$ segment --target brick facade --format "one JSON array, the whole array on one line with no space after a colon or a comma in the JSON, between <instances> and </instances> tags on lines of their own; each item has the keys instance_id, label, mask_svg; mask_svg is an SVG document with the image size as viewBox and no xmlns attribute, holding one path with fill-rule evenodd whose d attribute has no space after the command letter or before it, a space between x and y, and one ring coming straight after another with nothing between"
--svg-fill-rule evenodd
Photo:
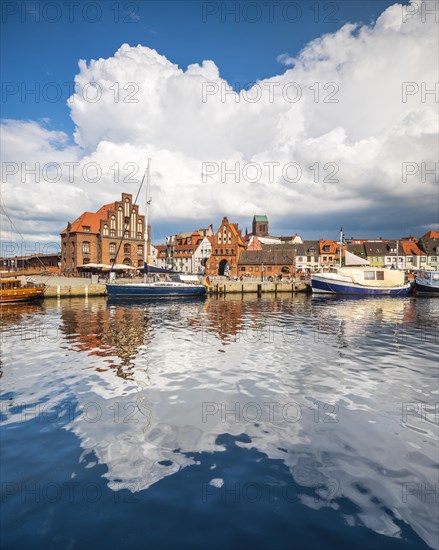
<instances>
[{"instance_id":1,"label":"brick facade","mask_svg":"<svg viewBox=\"0 0 439 550\"><path fill-rule=\"evenodd\" d=\"M68 223L66 228L61 234L61 271L65 273L78 273L83 265L93 263L110 265L114 262L138 268L143 268L144 244L144 216L139 214L139 206L132 203L132 194L122 193L121 200L103 206L95 213L85 212L76 220L72 223ZM125 229L125 238L120 242ZM148 226L148 235L151 230Z\"/></svg>"},{"instance_id":2,"label":"brick facade","mask_svg":"<svg viewBox=\"0 0 439 550\"><path fill-rule=\"evenodd\" d=\"M246 248L242 238L241 232L238 228L238 224L230 224L226 216L224 217L218 230L212 239L212 252L206 263L206 275L228 275L233 276L238 275L238 263L241 252Z\"/></svg>"}]
</instances>

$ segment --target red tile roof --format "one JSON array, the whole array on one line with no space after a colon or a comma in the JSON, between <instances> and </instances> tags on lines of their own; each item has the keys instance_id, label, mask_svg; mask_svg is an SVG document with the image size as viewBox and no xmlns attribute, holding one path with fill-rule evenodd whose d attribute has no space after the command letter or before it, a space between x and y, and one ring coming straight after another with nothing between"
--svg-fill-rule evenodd
<instances>
[{"instance_id":1,"label":"red tile roof","mask_svg":"<svg viewBox=\"0 0 439 550\"><path fill-rule=\"evenodd\" d=\"M433 230L431 230L426 233L426 234L421 237L422 239L439 238L439 231Z\"/></svg>"},{"instance_id":2,"label":"red tile roof","mask_svg":"<svg viewBox=\"0 0 439 550\"><path fill-rule=\"evenodd\" d=\"M418 256L423 255L423 256L427 255L417 246L417 244L411 241L400 241L400 245L402 246L403 254L406 256L414 255Z\"/></svg>"},{"instance_id":3,"label":"red tile roof","mask_svg":"<svg viewBox=\"0 0 439 550\"><path fill-rule=\"evenodd\" d=\"M100 229L100 223L101 219L107 219L107 215L110 210L114 210L115 206L115 203L111 203L101 207L96 213L89 212L85 212L71 224L70 232L84 232L83 226L90 227L89 233L99 233ZM60 233L63 234L67 232L67 228Z\"/></svg>"}]
</instances>

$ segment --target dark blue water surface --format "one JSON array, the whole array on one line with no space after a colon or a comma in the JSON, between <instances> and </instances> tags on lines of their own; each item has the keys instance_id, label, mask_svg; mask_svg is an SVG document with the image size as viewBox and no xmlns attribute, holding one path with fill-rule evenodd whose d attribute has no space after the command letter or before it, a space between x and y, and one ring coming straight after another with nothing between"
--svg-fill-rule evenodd
<instances>
[{"instance_id":1,"label":"dark blue water surface","mask_svg":"<svg viewBox=\"0 0 439 550\"><path fill-rule=\"evenodd\" d=\"M98 549L351 548L438 548L438 350L439 300L428 298L339 299L298 295L292 297L207 300L168 300L140 303L108 302L104 299L48 301L41 305L11 306L1 308L1 488L0 545L12 549Z\"/></svg>"}]
</instances>

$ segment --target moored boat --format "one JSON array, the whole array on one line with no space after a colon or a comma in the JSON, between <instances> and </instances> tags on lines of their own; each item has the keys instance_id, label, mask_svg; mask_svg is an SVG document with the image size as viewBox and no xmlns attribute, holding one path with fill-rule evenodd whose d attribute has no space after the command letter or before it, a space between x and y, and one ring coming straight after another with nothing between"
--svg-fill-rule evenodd
<instances>
[{"instance_id":1,"label":"moored boat","mask_svg":"<svg viewBox=\"0 0 439 550\"><path fill-rule=\"evenodd\" d=\"M407 295L411 293L413 288L412 284L406 281L405 273L397 269L392 269L375 267L371 267L368 260L355 255L347 250L345 252L345 266L342 266L343 246L343 232L341 228L340 236L339 265L330 272L313 274L311 278L312 290L315 293L350 294L355 295L390 295L395 296Z\"/></svg>"},{"instance_id":2,"label":"moored boat","mask_svg":"<svg viewBox=\"0 0 439 550\"><path fill-rule=\"evenodd\" d=\"M206 296L206 283L202 285L196 276L186 276L182 274L168 270L156 268L155 266L149 266L147 253L148 247L148 238L147 231L145 228L144 250L144 278L143 282L135 283L124 283L118 284L113 281L114 277L114 262L110 272L110 282L106 284L107 293L111 297L135 298L162 297L167 297ZM147 174L146 197L145 227L148 228L148 220L149 208L151 201L149 197L151 164L151 159L148 159L147 169L144 174ZM171 280L164 280L147 281L148 274L152 274L157 278L159 273L166 275L168 277L178 277L179 281ZM143 184L144 176L139 191ZM127 230L129 221L128 222L125 229ZM124 237L122 235L121 244Z\"/></svg>"},{"instance_id":3,"label":"moored boat","mask_svg":"<svg viewBox=\"0 0 439 550\"><path fill-rule=\"evenodd\" d=\"M311 279L313 292L333 293L338 294L375 295L408 295L412 290L412 284L405 282L405 276L402 271L382 268L367 267L338 267L334 272L313 274Z\"/></svg>"},{"instance_id":4,"label":"moored boat","mask_svg":"<svg viewBox=\"0 0 439 550\"><path fill-rule=\"evenodd\" d=\"M178 282L156 281L156 282L146 283L106 284L107 291L110 297L121 297L125 298L130 297L138 298L157 297L199 296L205 296L206 292L206 287L201 284L190 284L182 282Z\"/></svg>"},{"instance_id":5,"label":"moored boat","mask_svg":"<svg viewBox=\"0 0 439 550\"><path fill-rule=\"evenodd\" d=\"M7 304L17 302L30 302L42 298L46 287L44 284L38 285L34 283L30 282L23 283L20 279L8 278L2 278L0 281L0 304Z\"/></svg>"},{"instance_id":6,"label":"moored boat","mask_svg":"<svg viewBox=\"0 0 439 550\"><path fill-rule=\"evenodd\" d=\"M420 294L433 295L439 296L439 271L435 271L419 270L415 278L415 284L416 294Z\"/></svg>"}]
</instances>

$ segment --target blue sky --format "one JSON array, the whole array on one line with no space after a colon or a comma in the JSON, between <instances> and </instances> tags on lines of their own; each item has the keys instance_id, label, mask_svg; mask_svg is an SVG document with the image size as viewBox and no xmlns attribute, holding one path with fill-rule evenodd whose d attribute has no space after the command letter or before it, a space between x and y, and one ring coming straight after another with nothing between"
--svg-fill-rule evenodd
<instances>
[{"instance_id":1,"label":"blue sky","mask_svg":"<svg viewBox=\"0 0 439 550\"><path fill-rule=\"evenodd\" d=\"M78 59L87 60L110 57L124 42L134 46L141 44L153 48L184 69L190 64L211 58L219 68L221 76L237 89L246 87L257 80L277 75L285 69L276 59L280 54L287 53L294 56L311 40L325 33L337 31L345 22L371 23L392 1L385 0L318 2L313 0L296 2L272 2L273 6L269 9L266 1L258 2L259 11L251 5L256 2L186 2L162 1L110 2L92 2L100 5L100 12L92 6L83 11L90 2L80 1L78 6L70 7L59 1L59 10L49 6L50 2L4 2L2 7L1 62L3 83L14 83L14 87L2 90L2 118L33 119L51 118L52 127L71 133L74 127L66 104L78 66ZM36 101L30 90L39 85L41 92Z\"/></svg>"},{"instance_id":2,"label":"blue sky","mask_svg":"<svg viewBox=\"0 0 439 550\"><path fill-rule=\"evenodd\" d=\"M269 215L273 234L300 234L305 238L335 238L342 224L352 236L396 238L410 234L421 235L437 222L437 191L433 175L423 176L422 166L430 169L437 156L437 104L431 96L423 102L421 92L401 101L401 83L408 81L431 88L437 80L437 29L431 16L424 22L415 9L405 22L401 6L393 1L203 2L68 2L17 2L6 0L1 4L1 119L13 120L2 126L2 152L5 159L27 164L84 160L98 161L108 173L113 160L143 162L146 147L154 157L155 209L153 213L156 243L169 234L213 223L217 227L223 215L247 228L254 213ZM121 189L105 178L93 187L82 180L51 182L29 187L19 173L2 184L3 201L14 220L20 220L25 238L56 240L66 221L119 197ZM293 161L299 163L304 173L300 181L290 185L283 177L267 186L267 174L256 184L241 179L238 185L228 179L225 185L218 174L207 182L201 181L203 161L232 164L238 159L242 165L278 161L282 167ZM264 96L257 105L212 96L207 103L201 101L200 80L233 86L236 91L275 81L279 88L297 81L309 95L293 105L280 95L272 105ZM104 90L109 82L127 82L138 81L140 103L133 107L101 101L95 105L76 96L74 105L67 105L75 77L83 84L95 80ZM335 82L340 91L336 105L313 101L310 91L317 82L322 93L326 82ZM327 163L339 166L336 185L323 182ZM417 167L416 174L402 181L401 165L406 161ZM319 165L319 182L309 167ZM281 55L295 59L293 64L279 61ZM50 207L55 195L60 206ZM136 186L122 190L136 194Z\"/></svg>"}]
</instances>

